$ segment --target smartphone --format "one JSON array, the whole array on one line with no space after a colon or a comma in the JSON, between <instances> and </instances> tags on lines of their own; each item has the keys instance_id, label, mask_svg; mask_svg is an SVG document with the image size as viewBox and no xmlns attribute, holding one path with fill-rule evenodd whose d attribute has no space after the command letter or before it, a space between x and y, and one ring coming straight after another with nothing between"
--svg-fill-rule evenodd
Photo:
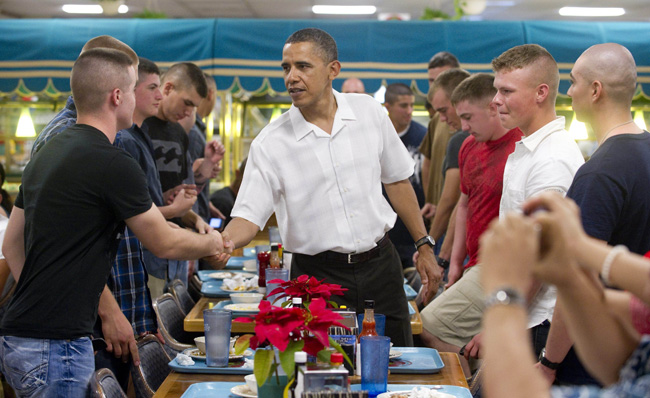
<instances>
[{"instance_id":1,"label":"smartphone","mask_svg":"<svg viewBox=\"0 0 650 398\"><path fill-rule=\"evenodd\" d=\"M211 218L210 221L210 226L215 229L221 229L221 228L223 224L223 219L219 218Z\"/></svg>"},{"instance_id":2,"label":"smartphone","mask_svg":"<svg viewBox=\"0 0 650 398\"><path fill-rule=\"evenodd\" d=\"M106 349L107 345L106 341L102 338L93 338L91 341L93 347L93 351L100 351Z\"/></svg>"}]
</instances>

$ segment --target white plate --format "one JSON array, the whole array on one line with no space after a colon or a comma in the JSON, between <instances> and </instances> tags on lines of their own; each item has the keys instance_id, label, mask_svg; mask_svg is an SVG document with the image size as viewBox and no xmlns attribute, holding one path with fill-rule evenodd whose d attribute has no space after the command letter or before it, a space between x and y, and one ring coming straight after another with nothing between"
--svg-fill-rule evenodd
<instances>
[{"instance_id":1,"label":"white plate","mask_svg":"<svg viewBox=\"0 0 650 398\"><path fill-rule=\"evenodd\" d=\"M187 355L194 359L198 359L203 360L207 359L205 354L200 352L198 348L189 348L184 351L183 350L183 354ZM229 357L230 360L235 360L240 359L246 356L251 356L254 354L252 350L248 349L242 354L244 355L237 355L231 354Z\"/></svg>"},{"instance_id":2,"label":"white plate","mask_svg":"<svg viewBox=\"0 0 650 398\"><path fill-rule=\"evenodd\" d=\"M234 304L229 304L224 306L224 310L225 309L238 312L259 312L259 303L232 303Z\"/></svg>"},{"instance_id":3,"label":"white plate","mask_svg":"<svg viewBox=\"0 0 650 398\"><path fill-rule=\"evenodd\" d=\"M402 356L403 353L400 351L394 350L390 350L389 357L389 359L396 359Z\"/></svg>"},{"instance_id":4,"label":"white plate","mask_svg":"<svg viewBox=\"0 0 650 398\"><path fill-rule=\"evenodd\" d=\"M244 384L245 385L238 385L234 387L232 387L230 391L234 394L241 397L248 398L257 398L257 394L253 393L248 387L248 386Z\"/></svg>"},{"instance_id":5,"label":"white plate","mask_svg":"<svg viewBox=\"0 0 650 398\"><path fill-rule=\"evenodd\" d=\"M404 390L402 391L398 391L388 392L382 393L377 396L377 398L394 398L399 396L403 396L410 397L412 390ZM436 391L439 395L442 398L455 398L455 395L450 394L437 391Z\"/></svg>"},{"instance_id":6,"label":"white plate","mask_svg":"<svg viewBox=\"0 0 650 398\"><path fill-rule=\"evenodd\" d=\"M208 274L208 277L215 279L219 279L232 278L237 275L240 275L245 278L251 278L255 276L255 274L244 272L238 272L218 271L219 272L215 272Z\"/></svg>"},{"instance_id":7,"label":"white plate","mask_svg":"<svg viewBox=\"0 0 650 398\"><path fill-rule=\"evenodd\" d=\"M220 289L225 292L236 293L253 292L257 291L258 287L254 287L246 289L242 288L238 290L232 290L222 285Z\"/></svg>"}]
</instances>

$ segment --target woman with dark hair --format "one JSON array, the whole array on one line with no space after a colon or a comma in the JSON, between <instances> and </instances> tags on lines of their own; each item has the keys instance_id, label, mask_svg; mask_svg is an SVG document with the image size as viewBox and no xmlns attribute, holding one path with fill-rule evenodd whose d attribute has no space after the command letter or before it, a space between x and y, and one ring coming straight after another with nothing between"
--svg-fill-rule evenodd
<instances>
[{"instance_id":1,"label":"woman with dark hair","mask_svg":"<svg viewBox=\"0 0 650 398\"><path fill-rule=\"evenodd\" d=\"M4 216L8 217L13 207L13 203L11 197L7 191L2 187L5 181L6 175L3 165L0 162L0 214L4 215Z\"/></svg>"}]
</instances>

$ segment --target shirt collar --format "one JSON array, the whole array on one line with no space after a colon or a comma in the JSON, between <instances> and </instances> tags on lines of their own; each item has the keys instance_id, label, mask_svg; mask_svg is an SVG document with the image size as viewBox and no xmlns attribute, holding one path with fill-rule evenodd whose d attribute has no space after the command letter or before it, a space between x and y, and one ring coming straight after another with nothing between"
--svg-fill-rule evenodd
<instances>
[{"instance_id":1,"label":"shirt collar","mask_svg":"<svg viewBox=\"0 0 650 398\"><path fill-rule=\"evenodd\" d=\"M356 116L349 105L347 100L344 95L332 89L337 105L337 109L332 130L332 137L345 126L345 120L356 120ZM296 140L300 140L314 131L310 124L305 120L299 109L292 104L289 110L289 114Z\"/></svg>"},{"instance_id":2,"label":"shirt collar","mask_svg":"<svg viewBox=\"0 0 650 398\"><path fill-rule=\"evenodd\" d=\"M564 116L559 116L554 120L545 125L541 128L536 131L528 137L522 137L521 144L525 146L530 152L534 152L541 142L545 139L550 135L560 130L564 130L565 126L565 120Z\"/></svg>"}]
</instances>

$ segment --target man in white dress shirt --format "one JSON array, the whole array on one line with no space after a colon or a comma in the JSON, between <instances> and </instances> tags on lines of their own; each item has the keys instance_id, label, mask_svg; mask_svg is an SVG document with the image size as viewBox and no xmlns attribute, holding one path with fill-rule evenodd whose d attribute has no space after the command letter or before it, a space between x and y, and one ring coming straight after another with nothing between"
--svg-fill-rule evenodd
<instances>
[{"instance_id":1,"label":"man in white dress shirt","mask_svg":"<svg viewBox=\"0 0 650 398\"><path fill-rule=\"evenodd\" d=\"M432 294L436 292L442 274L433 255L433 243L427 234L409 178L414 170L414 162L401 142L384 110L372 97L360 94L340 94L332 89L332 82L340 72L336 44L330 35L320 29L308 28L296 32L289 37L283 48L282 65L286 87L293 103L290 110L264 128L252 143L242 184L225 235L235 247L245 246L266 223L271 214L275 212L285 249L292 253L291 277L308 274L349 289L343 298L335 297L338 302L362 312L364 299L376 300L375 313L386 314L386 333L396 346L412 344L408 309L403 288L403 280L399 256L385 233L394 226L396 215L382 195L382 183L396 211L419 246L420 259L418 266L423 282Z\"/></svg>"},{"instance_id":2,"label":"man in white dress shirt","mask_svg":"<svg viewBox=\"0 0 650 398\"><path fill-rule=\"evenodd\" d=\"M547 50L537 44L526 44L511 48L492 61L492 65L495 72L494 85L498 92L493 101L497 106L502 125L508 129L519 127L525 136L516 144L514 152L509 156L505 166L503 178L503 190L498 217L503 218L507 212L520 211L522 203L531 197L545 191L556 191L565 196L577 170L585 162L576 143L565 129L565 118L556 116L555 105L559 83L559 71L556 61ZM529 309L529 321L528 326L532 331L536 355L543 348L555 305L556 295L556 288L535 282L528 291Z\"/></svg>"}]
</instances>

